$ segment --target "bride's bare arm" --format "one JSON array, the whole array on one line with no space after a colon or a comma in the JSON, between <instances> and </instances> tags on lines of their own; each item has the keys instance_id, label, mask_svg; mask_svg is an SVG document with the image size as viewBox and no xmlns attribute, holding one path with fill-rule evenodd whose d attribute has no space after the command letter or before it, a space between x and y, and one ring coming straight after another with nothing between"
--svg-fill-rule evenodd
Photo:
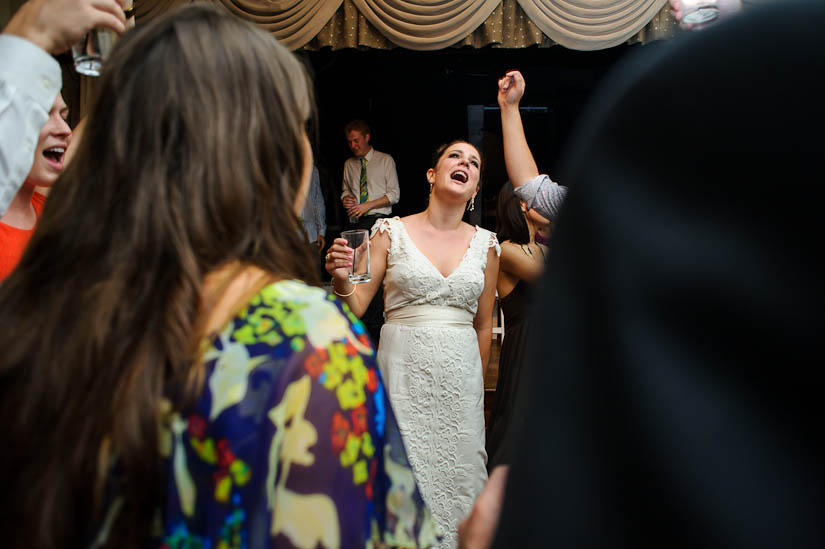
<instances>
[{"instance_id":1,"label":"bride's bare arm","mask_svg":"<svg viewBox=\"0 0 825 549\"><path fill-rule=\"evenodd\" d=\"M478 342L482 364L482 372L485 376L489 360L492 334L492 315L495 298L495 291L499 267L499 259L494 246L488 250L488 255L487 264L485 270L485 285L478 302L478 307L474 322L474 327L477 333Z\"/></svg>"},{"instance_id":2,"label":"bride's bare arm","mask_svg":"<svg viewBox=\"0 0 825 549\"><path fill-rule=\"evenodd\" d=\"M371 281L355 285L350 283L347 276L352 259L352 249L346 246L346 240L339 238L335 239L326 259L325 267L332 277L334 291L349 307L353 313L359 318L363 315L376 293L379 286L382 282L386 270L387 254L390 243L389 233L379 231L370 241L370 261Z\"/></svg>"}]
</instances>

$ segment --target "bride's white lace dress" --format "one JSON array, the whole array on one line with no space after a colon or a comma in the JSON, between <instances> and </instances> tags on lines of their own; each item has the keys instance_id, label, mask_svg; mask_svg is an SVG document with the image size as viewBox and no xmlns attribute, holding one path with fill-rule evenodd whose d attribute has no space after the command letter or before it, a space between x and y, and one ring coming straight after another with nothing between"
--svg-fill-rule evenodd
<instances>
[{"instance_id":1,"label":"bride's white lace dress","mask_svg":"<svg viewBox=\"0 0 825 549\"><path fill-rule=\"evenodd\" d=\"M442 548L453 548L457 545L456 532L457 524L468 515L487 479L483 403L483 376L477 336L472 324L483 286L489 247L501 254L495 234L478 227L459 266L447 278L416 248L401 220L396 217L377 221L371 232L389 232L391 243L388 253L384 287L386 321L381 332L378 362L422 495L445 536Z\"/></svg>"}]
</instances>

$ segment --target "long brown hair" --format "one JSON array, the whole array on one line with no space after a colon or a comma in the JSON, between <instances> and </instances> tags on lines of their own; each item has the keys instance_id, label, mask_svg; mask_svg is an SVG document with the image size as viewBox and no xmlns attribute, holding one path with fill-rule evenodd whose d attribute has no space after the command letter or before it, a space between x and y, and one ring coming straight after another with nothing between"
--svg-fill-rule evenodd
<instances>
[{"instance_id":1,"label":"long brown hair","mask_svg":"<svg viewBox=\"0 0 825 549\"><path fill-rule=\"evenodd\" d=\"M157 430L161 397L172 386L191 398L199 392L196 350L203 331L203 276L230 262L255 266L272 275L315 281L315 261L301 236L294 208L304 165L305 125L313 110L309 79L297 59L265 32L217 8L195 4L128 32L116 47L101 78L99 93L75 158L54 187L38 227L17 269L0 287L0 409L4 432L0 463L5 476L0 537L4 546L70 547L83 545L100 517L100 503L110 465L114 461L125 498L112 546L138 546L145 539L159 494Z\"/></svg>"},{"instance_id":2,"label":"long brown hair","mask_svg":"<svg viewBox=\"0 0 825 549\"><path fill-rule=\"evenodd\" d=\"M503 184L498 196L497 203L496 232L497 236L501 242L510 241L516 244L530 244L530 233L527 221L519 197L515 194L513 185L509 180Z\"/></svg>"}]
</instances>

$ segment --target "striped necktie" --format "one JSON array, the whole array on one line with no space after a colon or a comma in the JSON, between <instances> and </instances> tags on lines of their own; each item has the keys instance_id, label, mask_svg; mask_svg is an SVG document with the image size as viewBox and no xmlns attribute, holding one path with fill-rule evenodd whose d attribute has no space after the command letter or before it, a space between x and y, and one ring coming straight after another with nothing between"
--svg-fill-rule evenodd
<instances>
[{"instance_id":1,"label":"striped necktie","mask_svg":"<svg viewBox=\"0 0 825 549\"><path fill-rule=\"evenodd\" d=\"M360 182L360 204L368 201L367 179L366 162L367 164L366 158L362 157L360 158L361 164L361 170L359 182Z\"/></svg>"}]
</instances>

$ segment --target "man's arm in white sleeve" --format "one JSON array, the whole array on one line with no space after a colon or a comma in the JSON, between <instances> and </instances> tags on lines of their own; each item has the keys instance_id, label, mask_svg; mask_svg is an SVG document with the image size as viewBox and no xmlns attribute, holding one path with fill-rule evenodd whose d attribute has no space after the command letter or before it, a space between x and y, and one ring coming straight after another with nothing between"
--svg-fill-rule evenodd
<instances>
[{"instance_id":1,"label":"man's arm in white sleeve","mask_svg":"<svg viewBox=\"0 0 825 549\"><path fill-rule=\"evenodd\" d=\"M8 206L27 176L33 163L35 149L41 128L48 119L48 114L62 85L60 66L51 55L27 40L9 34L0 34L0 87L0 215L4 214Z\"/></svg>"},{"instance_id":2,"label":"man's arm in white sleeve","mask_svg":"<svg viewBox=\"0 0 825 549\"><path fill-rule=\"evenodd\" d=\"M17 10L0 35L0 160L0 216L5 212L11 200L28 175L34 160L34 152L41 128L46 122L53 103L62 86L60 67L50 54L57 54L67 50L93 27L106 27L121 35L125 31L126 21L121 0L28 0Z\"/></svg>"},{"instance_id":3,"label":"man's arm in white sleeve","mask_svg":"<svg viewBox=\"0 0 825 549\"><path fill-rule=\"evenodd\" d=\"M400 199L400 187L395 162L393 158L389 157L387 164L387 174L386 196L390 205L397 204Z\"/></svg>"}]
</instances>

